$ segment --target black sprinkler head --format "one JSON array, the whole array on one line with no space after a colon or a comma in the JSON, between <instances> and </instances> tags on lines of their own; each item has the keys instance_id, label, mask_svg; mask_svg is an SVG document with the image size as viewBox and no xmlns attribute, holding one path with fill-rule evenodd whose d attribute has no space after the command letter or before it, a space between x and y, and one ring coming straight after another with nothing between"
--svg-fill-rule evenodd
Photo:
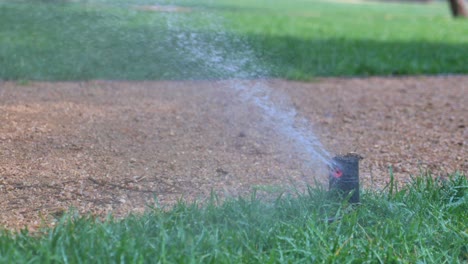
<instances>
[{"instance_id":1,"label":"black sprinkler head","mask_svg":"<svg viewBox=\"0 0 468 264\"><path fill-rule=\"evenodd\" d=\"M329 177L329 190L336 192L342 197L348 197L350 194L349 201L351 203L360 203L359 188L359 162L362 158L361 156L353 153L348 154L332 158L332 165L330 166Z\"/></svg>"}]
</instances>

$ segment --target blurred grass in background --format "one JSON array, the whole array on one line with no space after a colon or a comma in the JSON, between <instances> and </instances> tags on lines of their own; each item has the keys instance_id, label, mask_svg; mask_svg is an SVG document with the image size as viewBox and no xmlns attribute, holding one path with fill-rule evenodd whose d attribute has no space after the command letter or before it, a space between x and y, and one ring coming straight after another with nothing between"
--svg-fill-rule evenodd
<instances>
[{"instance_id":1,"label":"blurred grass in background","mask_svg":"<svg viewBox=\"0 0 468 264\"><path fill-rule=\"evenodd\" d=\"M229 54L246 47L235 46L236 41L241 40L253 51L255 64L251 66L253 71L257 68L265 69L269 77L276 77L307 80L316 76L354 76L387 75L443 74L468 73L468 21L452 19L446 3L414 4L355 1L258 0L254 1L210 0L193 1L175 0L169 4L188 7L190 12L158 12L140 9L145 5L154 5L154 1L136 1L84 0L71 1L61 0L24 1L0 0L0 80L75 80L98 79L152 80L171 79L203 79L236 77L229 73L218 72L205 66L202 61L176 49L177 39L175 35L182 33L167 27L168 17L173 16L183 17L186 22L181 29L184 34L197 33L202 42L212 43L219 32L214 32L209 23L223 24L224 40L216 43L217 49ZM170 1L160 1L161 5Z\"/></svg>"}]
</instances>

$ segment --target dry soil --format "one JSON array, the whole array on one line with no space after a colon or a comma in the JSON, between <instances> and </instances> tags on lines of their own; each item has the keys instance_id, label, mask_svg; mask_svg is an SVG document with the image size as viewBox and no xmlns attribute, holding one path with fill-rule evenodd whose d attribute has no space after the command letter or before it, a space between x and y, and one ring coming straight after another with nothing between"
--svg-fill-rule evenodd
<instances>
[{"instance_id":1,"label":"dry soil","mask_svg":"<svg viewBox=\"0 0 468 264\"><path fill-rule=\"evenodd\" d=\"M9 228L20 228L26 225L33 230L44 223L53 225L56 218L72 206L81 213L126 215L131 212L142 212L148 204L171 205L179 199L189 200L206 198L213 191L221 196L246 194L256 188L259 192L270 193L303 184L327 183L320 164L299 153L290 141L266 122L255 106L242 100L227 82L203 81L151 82L91 81L87 82L36 82L28 83L0 82L0 225ZM412 175L418 175L422 171L431 170L434 176L445 176L456 171L466 174L468 168L467 151L468 75L437 77L319 79L308 83L279 80L266 80L277 98L291 97L289 103L298 110L298 115L309 120L316 135L331 154L356 152L365 157L361 164L361 181L365 188L382 189L389 180L389 165L399 183L406 184Z\"/></svg>"}]
</instances>

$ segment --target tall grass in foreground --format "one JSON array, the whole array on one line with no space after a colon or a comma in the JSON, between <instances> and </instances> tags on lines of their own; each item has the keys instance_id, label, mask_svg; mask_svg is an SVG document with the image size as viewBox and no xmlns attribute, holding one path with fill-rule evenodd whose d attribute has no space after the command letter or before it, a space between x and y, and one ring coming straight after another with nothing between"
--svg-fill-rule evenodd
<instances>
[{"instance_id":1,"label":"tall grass in foreground","mask_svg":"<svg viewBox=\"0 0 468 264\"><path fill-rule=\"evenodd\" d=\"M168 211L158 207L150 208L143 216L132 215L121 220L109 218L101 221L91 217L65 216L56 228L43 230L43 234L30 234L25 230L15 234L5 230L0 237L0 263L251 263L310 263L314 262L345 263L460 263L468 261L468 181L465 175L455 174L447 180L441 181L426 177L417 178L410 184L399 190L394 186L382 192L369 191L362 194L362 205L356 206L333 202L328 198L326 190L311 188L308 192L297 197L280 197L274 202L261 201L253 195L248 199L241 198L218 203L215 196L206 204L187 204L182 202ZM332 217L336 221L327 221Z\"/></svg>"}]
</instances>

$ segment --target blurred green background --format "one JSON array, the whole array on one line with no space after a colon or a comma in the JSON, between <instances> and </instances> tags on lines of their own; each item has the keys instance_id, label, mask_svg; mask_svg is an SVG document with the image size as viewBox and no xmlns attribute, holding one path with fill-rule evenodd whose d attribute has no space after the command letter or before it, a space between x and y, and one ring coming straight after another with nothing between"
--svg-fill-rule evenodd
<instances>
[{"instance_id":1,"label":"blurred green background","mask_svg":"<svg viewBox=\"0 0 468 264\"><path fill-rule=\"evenodd\" d=\"M239 77L234 73L207 64L205 60L212 55L214 48L221 59L218 65L234 63L229 57L249 56L249 63L238 65L253 76L272 77L305 80L320 76L416 75L421 74L460 74L468 72L468 20L451 18L447 2L416 3L374 2L355 0L320 1L316 0L270 0L166 1L136 1L84 0L70 1L62 0L22 1L2 0L0 4L0 80L85 80L89 79L142 80L203 79ZM201 52L201 56L193 56L193 48ZM196 40L191 39L190 34L196 34Z\"/></svg>"}]
</instances>

